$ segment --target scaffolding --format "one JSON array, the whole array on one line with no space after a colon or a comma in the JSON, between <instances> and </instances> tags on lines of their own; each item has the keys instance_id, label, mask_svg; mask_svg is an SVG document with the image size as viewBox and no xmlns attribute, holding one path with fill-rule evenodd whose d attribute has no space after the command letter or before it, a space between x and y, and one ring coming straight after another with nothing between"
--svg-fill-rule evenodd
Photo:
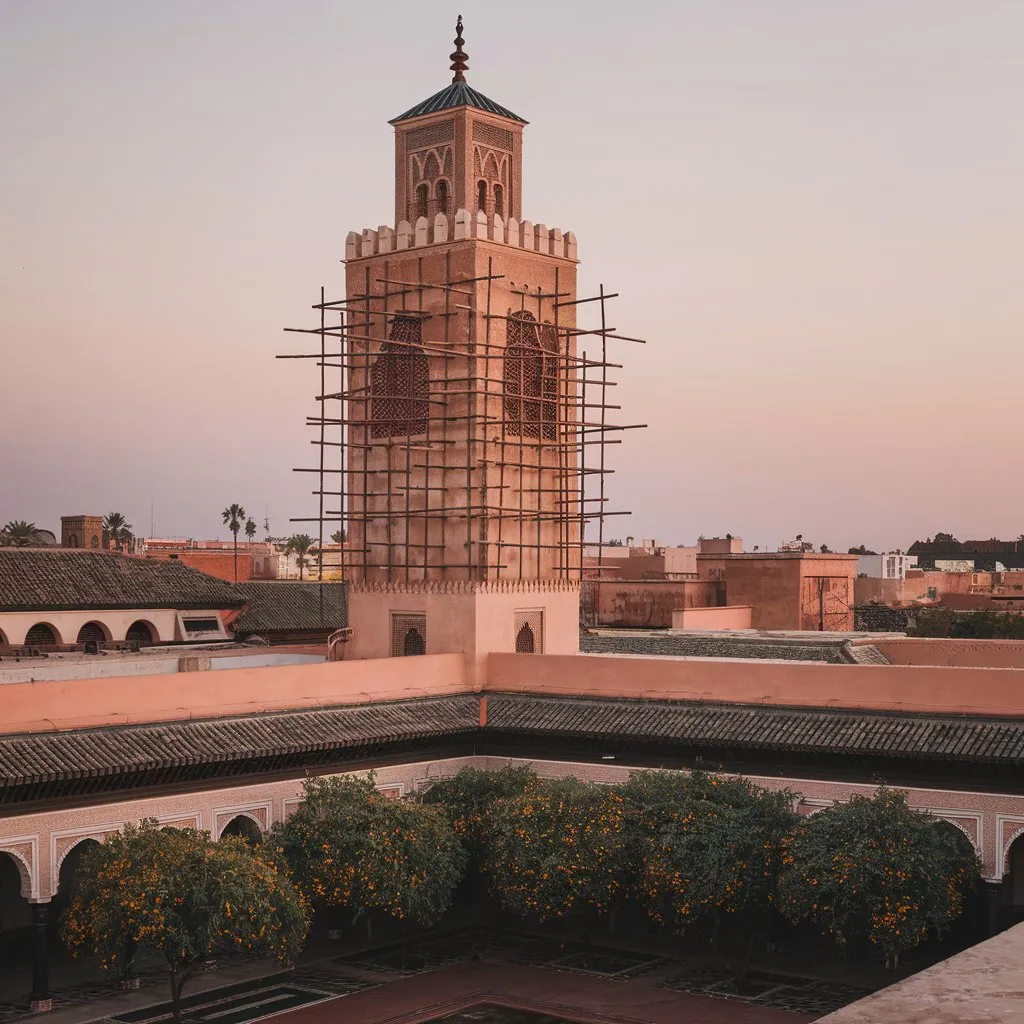
<instances>
[{"instance_id":1,"label":"scaffolding","mask_svg":"<svg viewBox=\"0 0 1024 1024\"><path fill-rule=\"evenodd\" d=\"M390 276L388 260L360 267L361 280L345 299L327 300L324 288L314 306L320 325L285 329L316 341L311 350L277 357L312 361L319 371L318 414L307 417L317 458L293 471L314 476L317 514L290 521L315 527L316 577L394 583L435 580L582 579L586 539L603 548L605 519L630 513L607 509L608 446L621 443L621 433L644 425L611 423L609 415L620 408L608 401L618 363L608 361L610 343L644 343L609 326L609 304L618 296L600 287L597 294L579 299L560 287L559 268L554 268L554 290L503 287L502 294L514 296L520 309L495 310L495 284L504 280L489 257L485 275L454 279L450 252L444 254L444 274L425 274L421 256L417 275ZM547 348L536 348L544 380L510 388L506 348L513 318L518 331L543 331ZM400 371L389 378L390 393L382 390L373 368L384 352ZM431 340L408 340L391 326L397 321L420 323ZM405 409L403 415L382 416L383 409ZM578 327L578 317L594 323ZM520 422L510 421L510 407Z\"/></svg>"}]
</instances>

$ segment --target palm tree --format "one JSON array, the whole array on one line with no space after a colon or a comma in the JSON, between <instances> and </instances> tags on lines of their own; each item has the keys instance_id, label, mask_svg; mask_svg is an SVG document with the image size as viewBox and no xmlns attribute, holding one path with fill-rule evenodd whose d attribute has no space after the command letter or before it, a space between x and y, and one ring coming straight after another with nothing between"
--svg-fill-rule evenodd
<instances>
[{"instance_id":1,"label":"palm tree","mask_svg":"<svg viewBox=\"0 0 1024 1024\"><path fill-rule=\"evenodd\" d=\"M132 526L120 512L110 512L103 519L104 543L105 547L109 546L109 540L114 540L119 551L123 549L124 544L130 539Z\"/></svg>"},{"instance_id":2,"label":"palm tree","mask_svg":"<svg viewBox=\"0 0 1024 1024\"><path fill-rule=\"evenodd\" d=\"M33 523L21 520L7 522L2 531L7 539L7 543L11 546L22 547L32 546L37 543L36 533L38 527Z\"/></svg>"},{"instance_id":3,"label":"palm tree","mask_svg":"<svg viewBox=\"0 0 1024 1024\"><path fill-rule=\"evenodd\" d=\"M346 539L346 533L344 529L340 529L331 534L331 540L337 544L343 544Z\"/></svg>"},{"instance_id":4,"label":"palm tree","mask_svg":"<svg viewBox=\"0 0 1024 1024\"><path fill-rule=\"evenodd\" d=\"M250 544L252 543L257 531L257 525L253 519L249 518L246 522L245 527L245 533Z\"/></svg>"},{"instance_id":5,"label":"palm tree","mask_svg":"<svg viewBox=\"0 0 1024 1024\"><path fill-rule=\"evenodd\" d=\"M285 554L295 553L297 556L297 560L299 568L299 579L303 580L303 571L305 563L305 557L307 553L313 545L313 539L309 535L303 534L296 534L289 538L285 545Z\"/></svg>"},{"instance_id":6,"label":"palm tree","mask_svg":"<svg viewBox=\"0 0 1024 1024\"><path fill-rule=\"evenodd\" d=\"M227 525L233 536L234 542L234 579L237 583L237 542L238 534L247 518L244 508L238 504L232 504L223 510L222 515L223 524Z\"/></svg>"}]
</instances>

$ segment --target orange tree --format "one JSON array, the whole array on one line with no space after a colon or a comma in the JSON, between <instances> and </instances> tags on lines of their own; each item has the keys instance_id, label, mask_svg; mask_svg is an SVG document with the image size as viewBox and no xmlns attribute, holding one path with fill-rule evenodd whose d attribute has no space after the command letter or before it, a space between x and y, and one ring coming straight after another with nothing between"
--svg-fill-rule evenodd
<instances>
[{"instance_id":1,"label":"orange tree","mask_svg":"<svg viewBox=\"0 0 1024 1024\"><path fill-rule=\"evenodd\" d=\"M292 959L301 947L309 928L306 904L272 862L234 836L213 843L207 833L189 829L160 829L154 821L143 821L138 827L127 826L84 855L79 872L80 887L62 922L62 936L73 952L97 953L105 970L123 970L128 950L146 946L163 957L169 972L174 1019L180 1021L180 998L183 987L196 967L211 956L241 953L274 957L284 963Z\"/></svg>"},{"instance_id":2,"label":"orange tree","mask_svg":"<svg viewBox=\"0 0 1024 1024\"><path fill-rule=\"evenodd\" d=\"M904 792L880 788L872 798L856 796L803 820L789 844L779 892L780 909L793 921L811 921L843 947L873 946L885 956L887 965L896 966L900 954L918 945L931 929L940 936L963 911L966 893L979 877L979 863L973 850L966 851L956 837L931 816L909 809Z\"/></svg>"},{"instance_id":3,"label":"orange tree","mask_svg":"<svg viewBox=\"0 0 1024 1024\"><path fill-rule=\"evenodd\" d=\"M376 790L372 776L366 779L336 777L307 779L303 805L283 823L274 828L266 841L276 856L283 857L303 895L313 904L349 910L354 920L374 910L399 919L409 918L421 924L433 924L449 909L452 893L461 879L467 857L449 822L437 808L387 799Z\"/></svg>"},{"instance_id":4,"label":"orange tree","mask_svg":"<svg viewBox=\"0 0 1024 1024\"><path fill-rule=\"evenodd\" d=\"M538 780L531 766L506 767L491 771L463 767L455 776L435 781L421 797L422 802L440 807L448 818L457 834L464 843L471 856L478 857L482 855L488 841L491 828L490 814L497 801L522 795L535 790Z\"/></svg>"},{"instance_id":5,"label":"orange tree","mask_svg":"<svg viewBox=\"0 0 1024 1024\"><path fill-rule=\"evenodd\" d=\"M497 801L489 820L485 867L493 894L506 909L522 918L543 921L563 917L575 910L588 909L602 915L614 909L625 892L626 828L622 797L612 788L571 779L539 782L523 795Z\"/></svg>"},{"instance_id":6,"label":"orange tree","mask_svg":"<svg viewBox=\"0 0 1024 1024\"><path fill-rule=\"evenodd\" d=\"M793 797L788 791L768 791L739 778L722 778L706 773L636 772L622 789L632 827L637 897L653 920L681 933L698 924L710 925L714 931L744 937L744 966L756 939L764 935L770 919L787 836L798 820L791 808Z\"/></svg>"}]
</instances>

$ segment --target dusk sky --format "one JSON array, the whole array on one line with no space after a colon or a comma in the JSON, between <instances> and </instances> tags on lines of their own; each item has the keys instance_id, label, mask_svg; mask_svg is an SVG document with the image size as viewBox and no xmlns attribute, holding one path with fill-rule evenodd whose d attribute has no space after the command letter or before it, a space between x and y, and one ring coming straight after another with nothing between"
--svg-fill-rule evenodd
<instances>
[{"instance_id":1,"label":"dusk sky","mask_svg":"<svg viewBox=\"0 0 1024 1024\"><path fill-rule=\"evenodd\" d=\"M578 235L583 295L602 283L615 293L613 325L649 344L622 347L621 420L649 424L612 450L611 506L634 511L605 532L682 543L728 531L771 549L800 532L815 544L901 547L940 530L971 538L1024 534L1020 409L1024 368L1024 4L1019 0L698 0L651 4L521 1L513 5L462 3L470 84L525 117L523 215ZM373 4L319 0L0 0L0 331L4 440L0 453L0 522L23 518L59 532L59 515L122 511L140 534L164 536L228 537L219 510L236 501L278 535L294 532L287 519L315 512L310 480L290 471L315 457L304 418L314 407L315 367L273 358L299 345L284 326L311 326L320 287L341 298L345 233L393 218L393 116L446 85L457 6L399 0Z\"/></svg>"}]
</instances>

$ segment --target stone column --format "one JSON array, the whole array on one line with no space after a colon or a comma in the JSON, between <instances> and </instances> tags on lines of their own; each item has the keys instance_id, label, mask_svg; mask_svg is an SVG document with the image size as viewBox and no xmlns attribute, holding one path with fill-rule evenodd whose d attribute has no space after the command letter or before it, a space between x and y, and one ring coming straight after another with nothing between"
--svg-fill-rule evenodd
<instances>
[{"instance_id":1,"label":"stone column","mask_svg":"<svg viewBox=\"0 0 1024 1024\"><path fill-rule=\"evenodd\" d=\"M986 912L986 933L989 938L995 935L1000 931L1000 911L1002 892L1002 882L985 881L981 883L984 889Z\"/></svg>"},{"instance_id":2,"label":"stone column","mask_svg":"<svg viewBox=\"0 0 1024 1024\"><path fill-rule=\"evenodd\" d=\"M49 989L48 941L49 901L40 901L31 903L33 966L33 984L30 999L30 1009L34 1012L46 1012L52 1010L53 1004Z\"/></svg>"}]
</instances>

